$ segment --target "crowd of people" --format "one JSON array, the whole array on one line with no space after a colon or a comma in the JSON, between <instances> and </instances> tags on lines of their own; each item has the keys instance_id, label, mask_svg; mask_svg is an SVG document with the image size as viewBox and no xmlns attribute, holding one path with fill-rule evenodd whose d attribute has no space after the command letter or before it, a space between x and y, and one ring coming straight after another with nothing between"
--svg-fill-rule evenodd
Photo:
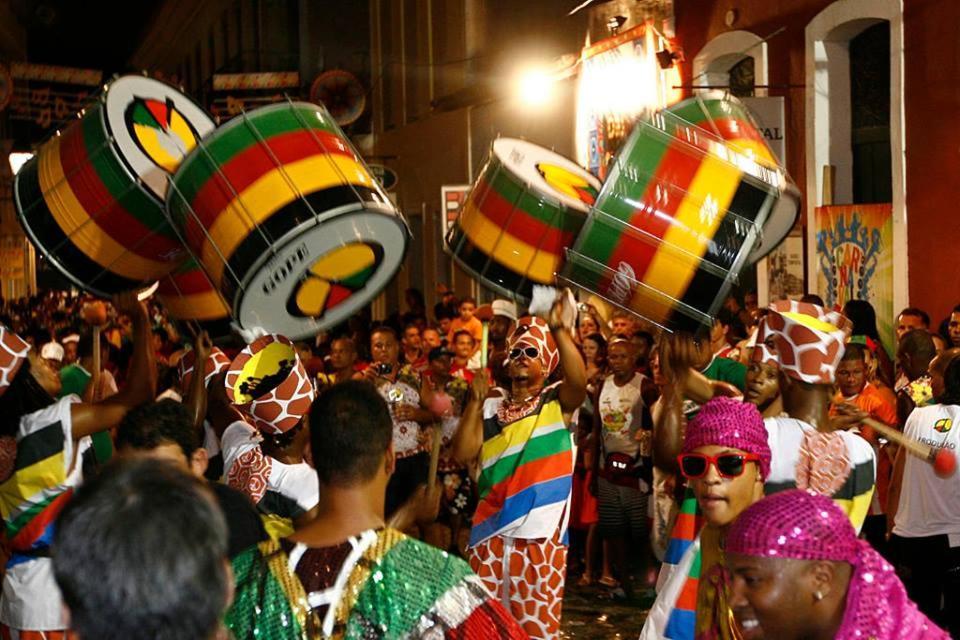
<instances>
[{"instance_id":1,"label":"crowd of people","mask_svg":"<svg viewBox=\"0 0 960 640\"><path fill-rule=\"evenodd\" d=\"M419 291L409 290L404 311L378 323L365 314L307 341L265 334L249 345L209 337L201 327L176 324L157 303L122 294L108 304L62 291L0 304L0 509L4 522L0 639L427 637L472 638L558 638L565 585L572 579L603 600L634 601L656 589L640 638L946 638L960 630L960 476L945 477L886 428L934 451L958 449L960 413L960 305L936 327L922 309L906 308L895 318L896 344L886 352L871 305L861 300L830 310L816 296L759 307L755 293L729 297L710 328L697 337L660 332L634 315L559 292L552 307L531 315L503 298L484 305L447 291L429 312Z\"/></svg>"}]
</instances>

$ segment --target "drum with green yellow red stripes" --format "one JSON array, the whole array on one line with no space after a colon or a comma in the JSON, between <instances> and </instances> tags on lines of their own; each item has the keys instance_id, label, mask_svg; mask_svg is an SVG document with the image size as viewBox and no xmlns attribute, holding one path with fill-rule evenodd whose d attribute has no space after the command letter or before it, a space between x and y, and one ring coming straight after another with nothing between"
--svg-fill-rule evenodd
<instances>
[{"instance_id":1,"label":"drum with green yellow red stripes","mask_svg":"<svg viewBox=\"0 0 960 640\"><path fill-rule=\"evenodd\" d=\"M212 337L221 337L231 334L230 310L219 291L213 286L208 276L194 258L190 257L172 273L161 279L156 292L157 298L172 317L181 320L193 321Z\"/></svg>"},{"instance_id":2,"label":"drum with green yellow red stripes","mask_svg":"<svg viewBox=\"0 0 960 640\"><path fill-rule=\"evenodd\" d=\"M551 285L561 266L565 249L571 245L586 218L587 213L599 190L600 184L591 174L571 161L547 149L520 139L500 138L493 143L489 158L469 194L458 218L448 231L446 241L449 252L466 271L502 295L517 299L529 299L534 284Z\"/></svg>"},{"instance_id":3,"label":"drum with green yellow red stripes","mask_svg":"<svg viewBox=\"0 0 960 640\"><path fill-rule=\"evenodd\" d=\"M592 292L667 329L694 332L709 326L744 265L775 248L793 225L799 208L799 194L740 102L723 94L714 93L684 101L638 122L616 159L590 216L568 255L561 279Z\"/></svg>"},{"instance_id":4,"label":"drum with green yellow red stripes","mask_svg":"<svg viewBox=\"0 0 960 640\"><path fill-rule=\"evenodd\" d=\"M198 139L215 128L212 119L188 97L162 82L140 76L125 76L110 83L94 102L74 122L41 145L16 176L14 192L19 221L38 250L76 286L104 297L120 291L146 287L176 269L188 255L167 221L163 206L170 174L175 171L183 157L196 146Z\"/></svg>"},{"instance_id":5,"label":"drum with green yellow red stripes","mask_svg":"<svg viewBox=\"0 0 960 640\"><path fill-rule=\"evenodd\" d=\"M296 339L344 321L378 294L396 272L403 259L409 235L407 225L326 110L314 104L285 102L242 113L202 141L176 172L167 201L168 215L214 288L229 308L230 314L240 329L260 328Z\"/></svg>"}]
</instances>

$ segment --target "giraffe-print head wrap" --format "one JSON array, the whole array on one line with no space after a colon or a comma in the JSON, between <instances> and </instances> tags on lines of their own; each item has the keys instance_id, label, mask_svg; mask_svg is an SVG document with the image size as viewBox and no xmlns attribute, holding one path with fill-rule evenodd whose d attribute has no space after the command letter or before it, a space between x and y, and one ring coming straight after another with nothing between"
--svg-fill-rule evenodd
<instances>
[{"instance_id":1,"label":"giraffe-print head wrap","mask_svg":"<svg viewBox=\"0 0 960 640\"><path fill-rule=\"evenodd\" d=\"M533 316L525 316L518 320L516 329L509 339L508 351L533 345L539 351L545 377L550 375L559 365L560 358L558 349L547 323L541 318Z\"/></svg>"},{"instance_id":2,"label":"giraffe-print head wrap","mask_svg":"<svg viewBox=\"0 0 960 640\"><path fill-rule=\"evenodd\" d=\"M23 362L26 358L31 346L7 327L0 325L0 396L4 393L13 381Z\"/></svg>"},{"instance_id":3,"label":"giraffe-print head wrap","mask_svg":"<svg viewBox=\"0 0 960 640\"><path fill-rule=\"evenodd\" d=\"M828 310L815 304L786 300L772 303L769 307L770 311L760 324L753 357L754 361L777 365L788 375L798 380L813 384L830 384L834 382L836 369L843 354L845 340L850 334L852 326L849 320L839 312Z\"/></svg>"}]
</instances>

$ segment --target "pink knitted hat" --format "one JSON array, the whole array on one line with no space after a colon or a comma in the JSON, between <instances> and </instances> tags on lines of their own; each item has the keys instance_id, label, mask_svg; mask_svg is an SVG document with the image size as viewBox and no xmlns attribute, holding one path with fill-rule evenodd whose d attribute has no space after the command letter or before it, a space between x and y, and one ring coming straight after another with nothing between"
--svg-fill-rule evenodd
<instances>
[{"instance_id":1,"label":"pink knitted hat","mask_svg":"<svg viewBox=\"0 0 960 640\"><path fill-rule=\"evenodd\" d=\"M835 639L842 640L871 637L878 640L945 639L950 637L926 618L909 599L893 568L867 542L859 540L847 516L830 498L807 491L791 490L778 493L765 498L747 508L730 527L726 537L725 552L760 557L844 562L853 566L843 621Z\"/></svg>"},{"instance_id":2,"label":"pink knitted hat","mask_svg":"<svg viewBox=\"0 0 960 640\"><path fill-rule=\"evenodd\" d=\"M760 457L759 465L762 479L766 479L770 470L771 451L768 442L768 435L761 415L755 405L726 397L716 397L704 404L697 415L687 426L682 451L687 453L703 446L725 446L756 454Z\"/></svg>"}]
</instances>

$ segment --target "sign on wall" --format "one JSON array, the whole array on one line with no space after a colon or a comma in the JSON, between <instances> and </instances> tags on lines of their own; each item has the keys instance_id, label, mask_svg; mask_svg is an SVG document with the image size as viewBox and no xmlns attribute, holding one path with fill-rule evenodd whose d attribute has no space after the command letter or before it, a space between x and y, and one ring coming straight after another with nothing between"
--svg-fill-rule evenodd
<instances>
[{"instance_id":1,"label":"sign on wall","mask_svg":"<svg viewBox=\"0 0 960 640\"><path fill-rule=\"evenodd\" d=\"M465 202L467 195L471 189L471 185L447 185L441 187L441 201L443 209L442 222L442 228L443 238L445 239L448 231L459 215Z\"/></svg>"},{"instance_id":2,"label":"sign on wall","mask_svg":"<svg viewBox=\"0 0 960 640\"><path fill-rule=\"evenodd\" d=\"M893 254L892 204L862 204L817 207L815 211L815 231L817 263L817 284L819 293L829 307L842 307L848 300L868 300L875 310L881 339L888 353L894 353Z\"/></svg>"},{"instance_id":3,"label":"sign on wall","mask_svg":"<svg viewBox=\"0 0 960 640\"><path fill-rule=\"evenodd\" d=\"M779 96L775 97L746 97L741 99L748 107L752 113L757 124L768 145L782 165L786 166L785 143L785 122L784 97Z\"/></svg>"}]
</instances>

